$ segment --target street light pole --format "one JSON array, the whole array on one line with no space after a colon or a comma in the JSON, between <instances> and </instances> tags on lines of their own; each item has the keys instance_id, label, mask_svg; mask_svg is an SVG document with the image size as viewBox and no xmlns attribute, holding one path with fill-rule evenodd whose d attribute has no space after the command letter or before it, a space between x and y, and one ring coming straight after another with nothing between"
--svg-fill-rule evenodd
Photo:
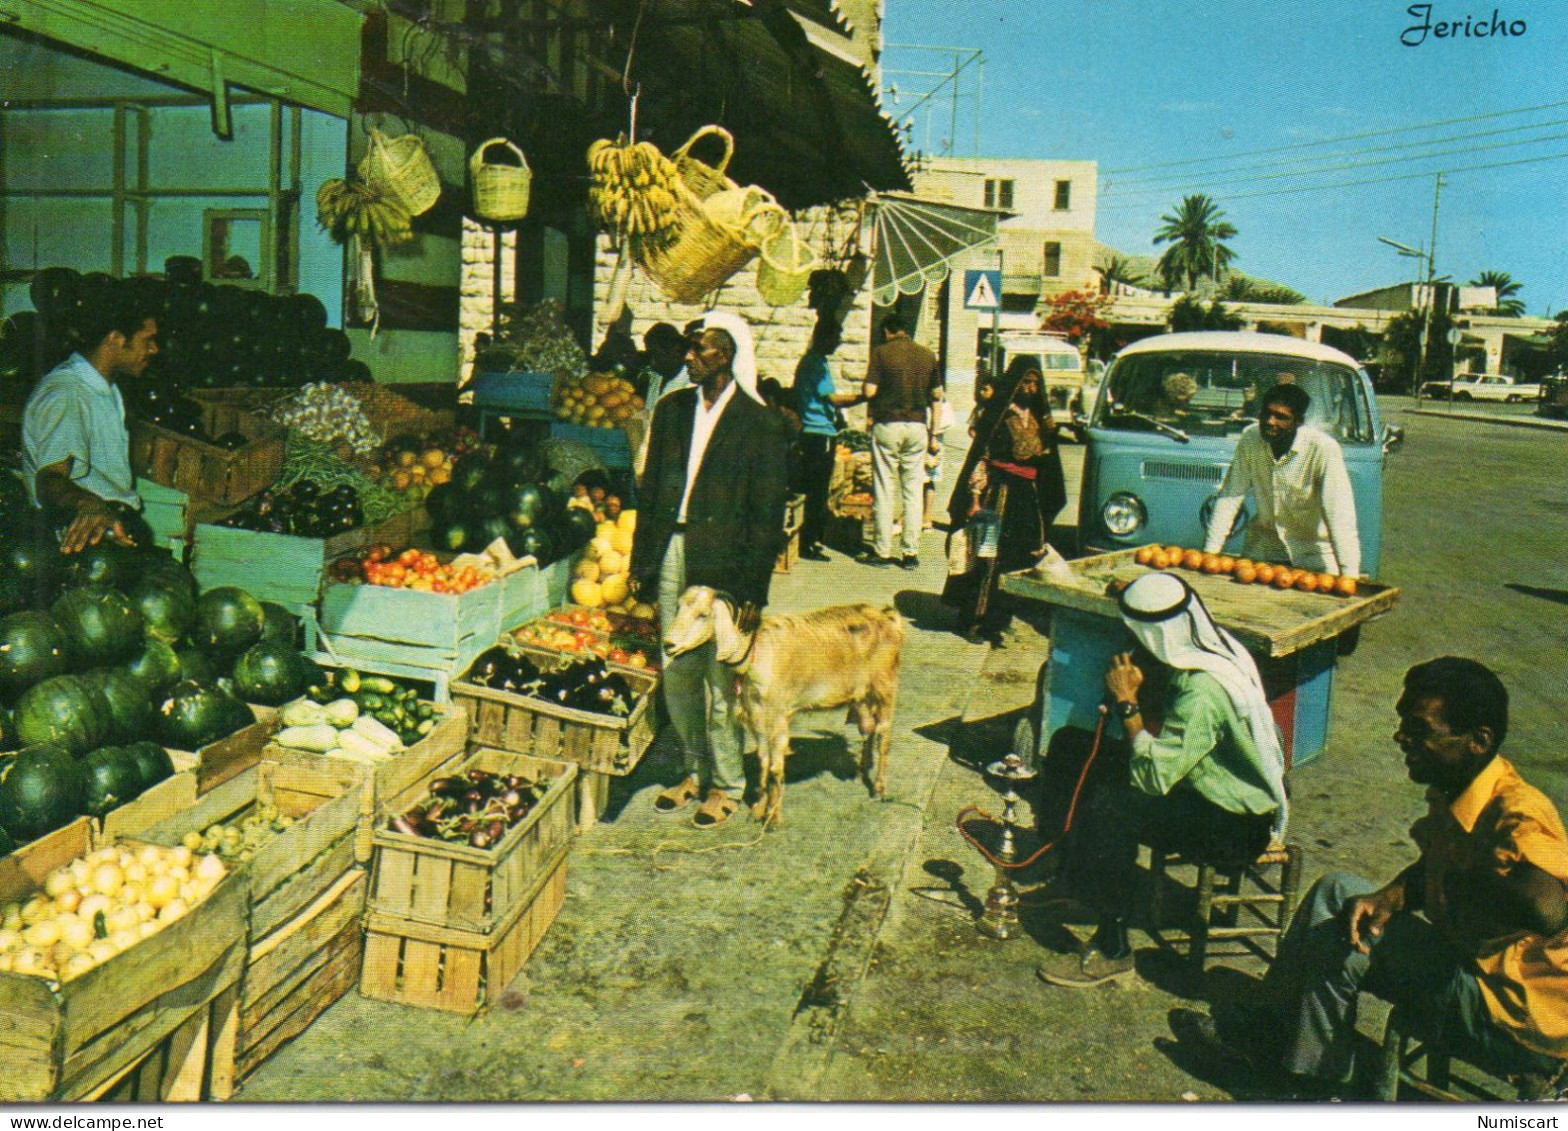
<instances>
[{"instance_id":1,"label":"street light pole","mask_svg":"<svg viewBox=\"0 0 1568 1131\"><path fill-rule=\"evenodd\" d=\"M1422 326L1419 340L1420 348L1416 372L1414 376L1414 394L1418 405L1421 397L1422 374L1426 366L1431 325L1435 283L1435 273L1431 254L1387 238L1378 236L1378 241L1395 249L1399 255L1425 261L1427 265L1426 278L1426 293L1424 298Z\"/></svg>"}]
</instances>

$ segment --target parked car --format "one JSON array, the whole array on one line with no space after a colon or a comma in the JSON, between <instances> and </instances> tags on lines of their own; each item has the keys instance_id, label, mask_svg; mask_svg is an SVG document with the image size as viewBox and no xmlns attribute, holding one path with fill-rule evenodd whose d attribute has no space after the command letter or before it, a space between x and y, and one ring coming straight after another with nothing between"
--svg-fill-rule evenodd
<instances>
[{"instance_id":1,"label":"parked car","mask_svg":"<svg viewBox=\"0 0 1568 1131\"><path fill-rule=\"evenodd\" d=\"M1242 430L1256 420L1261 393L1287 377L1311 394L1306 423L1326 431L1341 443L1356 500L1364 572L1374 576L1380 563L1383 461L1403 436L1399 429L1381 425L1369 378L1351 357L1330 347L1277 335L1243 332L1198 332L1156 336L1128 345L1113 361L1089 420L1079 513L1081 551L1092 554L1156 543L1200 547L1221 483ZM1175 411L1162 400L1166 378L1179 372L1188 375L1197 385L1197 393ZM1255 508L1248 499L1226 544L1229 552L1239 552L1243 530Z\"/></svg>"},{"instance_id":2,"label":"parked car","mask_svg":"<svg viewBox=\"0 0 1568 1131\"><path fill-rule=\"evenodd\" d=\"M1423 384L1421 390L1423 396L1435 399L1450 399L1457 402L1476 401L1489 401L1513 404L1538 399L1541 394L1541 385L1537 383L1524 384L1511 377L1498 374L1477 374L1450 381L1430 381Z\"/></svg>"}]
</instances>

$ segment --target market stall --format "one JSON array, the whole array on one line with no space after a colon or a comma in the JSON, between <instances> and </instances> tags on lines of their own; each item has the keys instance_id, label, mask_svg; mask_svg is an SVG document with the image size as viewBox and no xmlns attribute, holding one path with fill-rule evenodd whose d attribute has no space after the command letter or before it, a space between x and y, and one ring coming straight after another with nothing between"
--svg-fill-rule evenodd
<instances>
[{"instance_id":1,"label":"market stall","mask_svg":"<svg viewBox=\"0 0 1568 1131\"><path fill-rule=\"evenodd\" d=\"M1257 569L1243 569L1244 583L1217 558L1206 573L1198 553L1199 565L1180 574L1203 600L1217 624L1238 638L1257 661L1273 714L1283 734L1287 766L1306 763L1324 752L1339 637L1396 604L1400 590L1375 582L1342 583L1338 590L1320 585L1316 573L1309 587L1297 588L1297 571L1283 570L1292 580L1281 586L1275 567L1268 567L1268 581L1259 582ZM1051 606L1051 645L1048 692L1037 723L1042 740L1066 725L1091 731L1097 726L1099 705L1105 700L1104 675L1112 656L1129 648L1129 637L1118 612L1117 595L1129 582L1156 567L1138 562L1139 551L1129 550L1062 563L1059 567L1003 575L1002 591Z\"/></svg>"}]
</instances>

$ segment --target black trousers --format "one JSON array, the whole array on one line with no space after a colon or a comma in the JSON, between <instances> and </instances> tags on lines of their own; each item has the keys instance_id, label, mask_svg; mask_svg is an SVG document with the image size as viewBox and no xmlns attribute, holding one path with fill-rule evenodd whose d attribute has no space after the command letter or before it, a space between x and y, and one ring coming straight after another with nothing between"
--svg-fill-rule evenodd
<instances>
[{"instance_id":1,"label":"black trousers","mask_svg":"<svg viewBox=\"0 0 1568 1131\"><path fill-rule=\"evenodd\" d=\"M828 492L835 461L836 437L804 432L799 436L800 454L798 483L797 488L806 498L801 537L803 547L821 543L825 534L828 515Z\"/></svg>"}]
</instances>

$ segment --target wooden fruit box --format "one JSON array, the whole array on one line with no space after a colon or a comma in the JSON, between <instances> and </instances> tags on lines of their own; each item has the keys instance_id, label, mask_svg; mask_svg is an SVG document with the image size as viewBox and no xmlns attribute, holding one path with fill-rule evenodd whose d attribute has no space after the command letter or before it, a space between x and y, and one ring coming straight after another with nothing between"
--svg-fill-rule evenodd
<instances>
[{"instance_id":1,"label":"wooden fruit box","mask_svg":"<svg viewBox=\"0 0 1568 1131\"><path fill-rule=\"evenodd\" d=\"M323 539L239 529L214 524L233 513L233 509L204 507L194 513L192 570L202 591L221 586L239 586L260 600L277 602L299 616L312 609L320 597L327 564L342 555L383 542L398 547L410 545L429 528L429 514L420 506L393 516L378 524L370 524Z\"/></svg>"},{"instance_id":2,"label":"wooden fruit box","mask_svg":"<svg viewBox=\"0 0 1568 1131\"><path fill-rule=\"evenodd\" d=\"M147 790L131 801L111 811L101 819L93 819L93 844L95 848L120 840L139 836L159 824L185 811L196 803L198 782L198 756L172 750L169 755L175 766L175 773Z\"/></svg>"},{"instance_id":3,"label":"wooden fruit box","mask_svg":"<svg viewBox=\"0 0 1568 1131\"><path fill-rule=\"evenodd\" d=\"M532 811L489 850L395 832L386 826L386 819L423 796L424 788L383 810L373 837L374 848L368 901L372 916L403 927L422 926L485 935L500 933L520 904L537 891L537 883L564 856L570 844L577 767L570 763L482 748L453 768L454 775L476 769L550 780L548 790Z\"/></svg>"},{"instance_id":4,"label":"wooden fruit box","mask_svg":"<svg viewBox=\"0 0 1568 1131\"><path fill-rule=\"evenodd\" d=\"M193 497L225 505L239 503L272 485L282 473L286 431L258 417L237 417L234 430L246 435L248 442L238 449L226 449L134 418L128 422L130 463L134 474L162 485L180 490Z\"/></svg>"},{"instance_id":5,"label":"wooden fruit box","mask_svg":"<svg viewBox=\"0 0 1568 1131\"><path fill-rule=\"evenodd\" d=\"M237 1024L238 987L230 986L205 1007L196 1010L191 1017L115 1081L97 1088L78 1098L110 1103L190 1102L228 1099L232 1091L232 1043Z\"/></svg>"},{"instance_id":6,"label":"wooden fruit box","mask_svg":"<svg viewBox=\"0 0 1568 1131\"><path fill-rule=\"evenodd\" d=\"M414 745L396 753L393 758L370 766L356 761L270 744L265 751L266 759L310 771L312 777L300 776L292 785L296 790L319 789L324 798L346 792L355 794L359 800L354 856L361 865L371 860L376 818L381 809L435 776L443 776L443 768L465 757L469 726L467 707L452 704L443 710L431 731Z\"/></svg>"},{"instance_id":7,"label":"wooden fruit box","mask_svg":"<svg viewBox=\"0 0 1568 1131\"><path fill-rule=\"evenodd\" d=\"M488 932L468 931L403 919L372 908L367 918L365 951L360 993L368 998L471 1015L492 1004L525 964L556 917L565 899L567 842L563 840L553 854L543 860L541 869L532 877L507 914Z\"/></svg>"},{"instance_id":8,"label":"wooden fruit box","mask_svg":"<svg viewBox=\"0 0 1568 1131\"><path fill-rule=\"evenodd\" d=\"M176 1071L161 1088L169 1099L204 1099L207 1049L221 1045L221 1031L233 1032L234 995L245 957L246 893L244 882L230 874L183 917L79 977L59 984L34 976L0 971L0 1101L80 1100L101 1096L138 1068L170 1038L179 1033ZM0 901L15 901L37 891L49 873L91 850L91 827L83 818L0 859Z\"/></svg>"},{"instance_id":9,"label":"wooden fruit box","mask_svg":"<svg viewBox=\"0 0 1568 1131\"><path fill-rule=\"evenodd\" d=\"M471 716L471 738L476 744L573 763L589 771L620 776L632 773L655 737L652 702L660 677L645 671L616 665L634 693L635 701L628 716L618 717L576 710L531 697L492 689L462 680L452 682L451 693L455 702L467 703ZM558 654L525 647L521 651L537 660L558 661Z\"/></svg>"},{"instance_id":10,"label":"wooden fruit box","mask_svg":"<svg viewBox=\"0 0 1568 1131\"><path fill-rule=\"evenodd\" d=\"M262 753L278 728L278 714L274 709L251 706L257 721L196 751L183 751L168 747L168 751L177 768L186 767L194 770L196 793L199 797L255 766L262 760Z\"/></svg>"},{"instance_id":11,"label":"wooden fruit box","mask_svg":"<svg viewBox=\"0 0 1568 1131\"><path fill-rule=\"evenodd\" d=\"M374 382L347 382L340 387L360 401L367 418L390 440L404 434L424 434L448 431L454 427L456 413L451 410L435 410L427 409L385 386Z\"/></svg>"},{"instance_id":12,"label":"wooden fruit box","mask_svg":"<svg viewBox=\"0 0 1568 1131\"><path fill-rule=\"evenodd\" d=\"M328 586L321 598L320 647L342 665L359 667L364 661L453 673L462 672L499 637L503 585L497 580L460 594L445 594L367 584L336 584Z\"/></svg>"},{"instance_id":13,"label":"wooden fruit box","mask_svg":"<svg viewBox=\"0 0 1568 1131\"><path fill-rule=\"evenodd\" d=\"M153 532L157 548L170 550L179 558L182 554L190 535L190 496L183 491L139 478L135 483L135 490L143 502L142 515Z\"/></svg>"},{"instance_id":14,"label":"wooden fruit box","mask_svg":"<svg viewBox=\"0 0 1568 1131\"><path fill-rule=\"evenodd\" d=\"M202 832L215 823L237 821L258 804L271 804L295 821L290 827L267 838L248 862L229 865L249 893L248 941L258 940L295 916L355 865L354 843L360 800L358 794L341 790L329 797L323 793L332 783L302 767L263 762L200 797L191 808L148 830L143 839L169 845L178 844L188 832Z\"/></svg>"},{"instance_id":15,"label":"wooden fruit box","mask_svg":"<svg viewBox=\"0 0 1568 1131\"><path fill-rule=\"evenodd\" d=\"M520 647L551 653L555 657L569 659L591 654L601 656L613 670L645 675L659 674L661 652L657 632L657 622L650 622L654 629L652 636L604 630L566 623L557 618L565 610L556 609L547 617L538 617L513 628L508 635ZM574 635L580 632L588 634L595 643L587 649L554 644L530 630L555 630ZM646 662L641 666L608 659L609 651L619 648L628 652L641 651ZM624 621L618 614L610 614Z\"/></svg>"},{"instance_id":16,"label":"wooden fruit box","mask_svg":"<svg viewBox=\"0 0 1568 1131\"><path fill-rule=\"evenodd\" d=\"M234 1075L236 1084L246 1079L285 1043L297 1036L359 981L364 945L362 922L369 877L363 869L348 871L295 916L250 946L240 997Z\"/></svg>"},{"instance_id":17,"label":"wooden fruit box","mask_svg":"<svg viewBox=\"0 0 1568 1131\"><path fill-rule=\"evenodd\" d=\"M634 448L625 429L618 427L604 428L578 425L553 419L550 424L550 437L576 441L592 449L609 470L623 470L632 468L632 455Z\"/></svg>"}]
</instances>

